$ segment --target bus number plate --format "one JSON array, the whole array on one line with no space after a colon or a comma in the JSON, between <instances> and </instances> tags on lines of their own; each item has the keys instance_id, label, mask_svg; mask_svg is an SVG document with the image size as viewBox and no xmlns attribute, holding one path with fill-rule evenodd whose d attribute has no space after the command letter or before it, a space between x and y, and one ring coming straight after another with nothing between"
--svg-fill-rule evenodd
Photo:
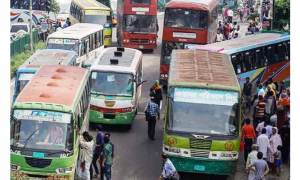
<instances>
[{"instance_id":1,"label":"bus number plate","mask_svg":"<svg viewBox=\"0 0 300 180\"><path fill-rule=\"evenodd\" d=\"M195 165L194 168L195 171L201 171L201 172L205 171L205 166Z\"/></svg>"},{"instance_id":2,"label":"bus number plate","mask_svg":"<svg viewBox=\"0 0 300 180\"><path fill-rule=\"evenodd\" d=\"M141 46L140 44L139 49L143 49L144 48L142 44Z\"/></svg>"}]
</instances>

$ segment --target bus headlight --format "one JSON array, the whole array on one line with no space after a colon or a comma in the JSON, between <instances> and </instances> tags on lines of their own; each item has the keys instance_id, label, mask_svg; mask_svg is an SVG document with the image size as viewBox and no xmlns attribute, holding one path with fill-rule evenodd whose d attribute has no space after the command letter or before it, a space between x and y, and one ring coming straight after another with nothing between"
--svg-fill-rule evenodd
<instances>
[{"instance_id":1,"label":"bus headlight","mask_svg":"<svg viewBox=\"0 0 300 180\"><path fill-rule=\"evenodd\" d=\"M10 164L10 169L16 171L18 171L20 168L20 166L14 164Z\"/></svg>"},{"instance_id":2,"label":"bus headlight","mask_svg":"<svg viewBox=\"0 0 300 180\"><path fill-rule=\"evenodd\" d=\"M220 154L220 158L228 158L237 159L238 155L237 157L238 153L236 152L223 152Z\"/></svg>"},{"instance_id":3,"label":"bus headlight","mask_svg":"<svg viewBox=\"0 0 300 180\"><path fill-rule=\"evenodd\" d=\"M161 77L164 78L166 76L163 74L161 74Z\"/></svg>"},{"instance_id":4,"label":"bus headlight","mask_svg":"<svg viewBox=\"0 0 300 180\"><path fill-rule=\"evenodd\" d=\"M165 145L164 150L172 153L179 153L182 151L178 148L170 147L166 147Z\"/></svg>"},{"instance_id":5,"label":"bus headlight","mask_svg":"<svg viewBox=\"0 0 300 180\"><path fill-rule=\"evenodd\" d=\"M56 173L59 174L63 174L72 172L73 167L70 167L66 168L60 168L56 169Z\"/></svg>"},{"instance_id":6,"label":"bus headlight","mask_svg":"<svg viewBox=\"0 0 300 180\"><path fill-rule=\"evenodd\" d=\"M165 78L169 77L168 76L168 74L165 74Z\"/></svg>"}]
</instances>

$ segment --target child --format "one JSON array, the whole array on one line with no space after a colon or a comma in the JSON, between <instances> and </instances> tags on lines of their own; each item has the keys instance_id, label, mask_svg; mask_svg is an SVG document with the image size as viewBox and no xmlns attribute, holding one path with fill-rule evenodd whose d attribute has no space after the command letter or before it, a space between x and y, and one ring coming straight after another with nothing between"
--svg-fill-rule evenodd
<instances>
[{"instance_id":1,"label":"child","mask_svg":"<svg viewBox=\"0 0 300 180\"><path fill-rule=\"evenodd\" d=\"M281 151L282 147L280 144L277 148L277 152L275 154L275 162L277 174L277 176L280 176L281 168L280 169L281 161Z\"/></svg>"}]
</instances>

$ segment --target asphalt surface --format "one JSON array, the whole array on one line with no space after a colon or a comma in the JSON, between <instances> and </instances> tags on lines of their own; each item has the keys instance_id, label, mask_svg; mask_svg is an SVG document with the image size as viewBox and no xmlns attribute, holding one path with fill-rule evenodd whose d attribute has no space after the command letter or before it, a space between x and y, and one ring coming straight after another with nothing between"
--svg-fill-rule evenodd
<instances>
[{"instance_id":1,"label":"asphalt surface","mask_svg":"<svg viewBox=\"0 0 300 180\"><path fill-rule=\"evenodd\" d=\"M158 48L152 53L143 52L143 79L148 81L142 85L142 95L139 106L139 112L134 121L131 130L127 131L120 126L103 126L104 128L103 132L110 132L111 136L111 140L115 143L115 156L114 163L112 167L112 180L157 180L162 171L162 163L161 159L163 132L163 120L157 121L156 126L155 141L149 140L147 134L147 124L145 120L143 112L145 105L149 100L149 90L155 80L159 78L159 70L163 21L163 13L159 13L158 18L160 32L158 32ZM225 179L238 180L246 180L247 176L243 159L243 153L239 153L239 158L237 171L234 176L229 177L200 174L180 173L180 180L204 180L208 179L213 180L221 180ZM272 180L281 179L287 179L289 172L289 168L286 166L282 166L282 177L278 178L274 176L268 176L268 179ZM247 27L247 23L240 23L243 34L245 34ZM113 32L113 46L116 46L116 30L114 27ZM11 92L11 103L14 86L13 79L10 86ZM90 130L91 135L96 136L95 128L91 127ZM161 119L164 117L164 106L163 105ZM165 104L165 95L164 97L163 104Z\"/></svg>"}]
</instances>

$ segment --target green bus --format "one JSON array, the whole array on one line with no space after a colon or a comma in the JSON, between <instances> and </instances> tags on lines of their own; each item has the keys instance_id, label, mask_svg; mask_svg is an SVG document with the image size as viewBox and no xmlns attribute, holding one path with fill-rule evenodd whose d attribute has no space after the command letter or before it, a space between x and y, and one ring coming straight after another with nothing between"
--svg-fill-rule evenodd
<instances>
[{"instance_id":1,"label":"green bus","mask_svg":"<svg viewBox=\"0 0 300 180\"><path fill-rule=\"evenodd\" d=\"M163 153L167 154L175 166L177 171L182 172L200 173L222 175L232 175L236 168L237 164L241 133L241 100L240 87L231 63L227 55L222 54L215 52L199 50L173 50L172 55L172 61L170 67L164 129L163 146Z\"/></svg>"},{"instance_id":2,"label":"green bus","mask_svg":"<svg viewBox=\"0 0 300 180\"><path fill-rule=\"evenodd\" d=\"M45 65L40 68L21 93L13 104L11 118L10 159L11 179L58 179L73 180L76 174L77 162L80 158L79 138L77 135L79 129L82 132L88 130L89 124L90 91L89 80L89 70L78 67L59 65Z\"/></svg>"}]
</instances>

